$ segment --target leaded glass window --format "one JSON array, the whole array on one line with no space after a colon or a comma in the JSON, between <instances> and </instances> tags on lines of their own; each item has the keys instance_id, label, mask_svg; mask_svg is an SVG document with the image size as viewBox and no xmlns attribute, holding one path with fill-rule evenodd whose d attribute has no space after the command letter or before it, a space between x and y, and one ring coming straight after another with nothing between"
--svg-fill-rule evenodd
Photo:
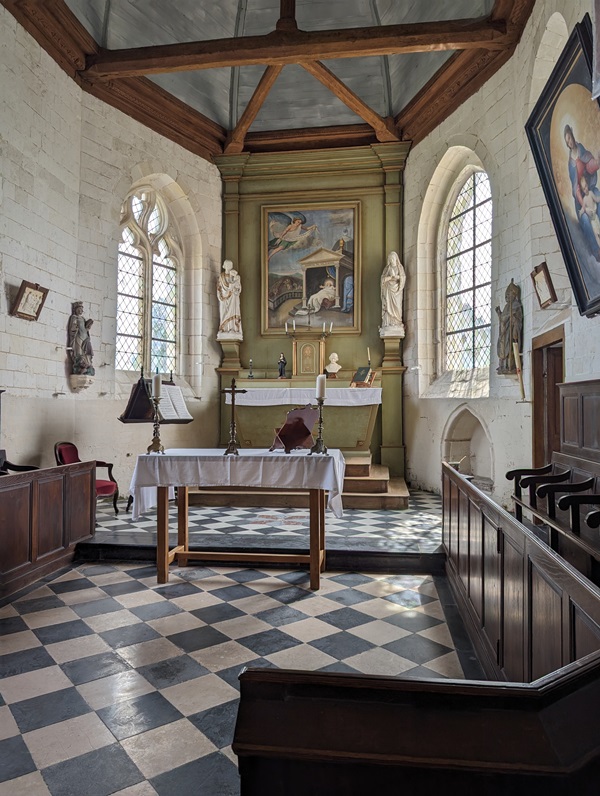
<instances>
[{"instance_id":1,"label":"leaded glass window","mask_svg":"<svg viewBox=\"0 0 600 796\"><path fill-rule=\"evenodd\" d=\"M177 371L177 271L181 256L177 233L169 219L167 210L157 194L150 190L139 190L129 196L123 206L121 221L122 230L118 253L116 369L168 373Z\"/></svg>"},{"instance_id":2,"label":"leaded glass window","mask_svg":"<svg viewBox=\"0 0 600 796\"><path fill-rule=\"evenodd\" d=\"M465 183L459 193L450 216L448 231L446 255L445 304L445 370L464 370L490 366L491 326L491 267L492 201L490 184L486 172L475 172Z\"/></svg>"}]
</instances>

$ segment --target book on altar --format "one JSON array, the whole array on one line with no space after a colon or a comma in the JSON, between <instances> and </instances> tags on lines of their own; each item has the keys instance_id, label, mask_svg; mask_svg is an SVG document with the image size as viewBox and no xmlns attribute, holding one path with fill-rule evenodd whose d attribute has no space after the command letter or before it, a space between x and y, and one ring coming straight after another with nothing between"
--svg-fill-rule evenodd
<instances>
[{"instance_id":1,"label":"book on altar","mask_svg":"<svg viewBox=\"0 0 600 796\"><path fill-rule=\"evenodd\" d=\"M163 382L161 385L161 399L159 403L159 414L161 420L173 420L186 419L193 420L192 416L187 409L181 388L177 385L171 384L167 384Z\"/></svg>"},{"instance_id":2,"label":"book on altar","mask_svg":"<svg viewBox=\"0 0 600 796\"><path fill-rule=\"evenodd\" d=\"M372 385L374 378L374 373L369 366L365 366L357 369L357 370L353 376L351 382L350 387L369 387Z\"/></svg>"}]
</instances>

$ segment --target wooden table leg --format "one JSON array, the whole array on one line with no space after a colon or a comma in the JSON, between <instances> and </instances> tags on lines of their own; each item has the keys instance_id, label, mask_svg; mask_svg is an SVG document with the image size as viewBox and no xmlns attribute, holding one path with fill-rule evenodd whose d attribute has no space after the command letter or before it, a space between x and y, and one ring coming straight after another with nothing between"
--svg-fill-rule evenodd
<instances>
[{"instance_id":1,"label":"wooden table leg","mask_svg":"<svg viewBox=\"0 0 600 796\"><path fill-rule=\"evenodd\" d=\"M318 590L320 586L320 494L321 490L315 489L309 489L309 496L310 522L310 586L311 590Z\"/></svg>"},{"instance_id":2,"label":"wooden table leg","mask_svg":"<svg viewBox=\"0 0 600 796\"><path fill-rule=\"evenodd\" d=\"M326 495L325 490L319 490L319 522L320 540L319 548L322 553L322 557L320 571L325 571L325 558L326 554L325 549L325 517Z\"/></svg>"},{"instance_id":3,"label":"wooden table leg","mask_svg":"<svg viewBox=\"0 0 600 796\"><path fill-rule=\"evenodd\" d=\"M189 545L189 520L188 516L189 502L188 486L180 486L177 490L178 522L178 547L182 547L184 552L187 552ZM178 561L181 566L187 566L187 559L184 554L178 554Z\"/></svg>"},{"instance_id":4,"label":"wooden table leg","mask_svg":"<svg viewBox=\"0 0 600 796\"><path fill-rule=\"evenodd\" d=\"M158 504L157 507L157 583L167 583L169 575L169 540L168 517L169 506L168 505L168 487L164 487L158 486L157 491Z\"/></svg>"}]
</instances>

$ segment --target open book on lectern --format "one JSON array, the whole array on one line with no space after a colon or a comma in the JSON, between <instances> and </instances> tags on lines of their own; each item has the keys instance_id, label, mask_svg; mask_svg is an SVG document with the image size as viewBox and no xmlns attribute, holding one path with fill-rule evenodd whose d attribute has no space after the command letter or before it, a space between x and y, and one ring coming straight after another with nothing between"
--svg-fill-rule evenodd
<instances>
[{"instance_id":1,"label":"open book on lectern","mask_svg":"<svg viewBox=\"0 0 600 796\"><path fill-rule=\"evenodd\" d=\"M119 419L123 423L153 422L153 404L151 400L151 380L142 377L133 385L127 407ZM160 421L164 423L189 423L194 419L187 409L181 388L171 382L161 382L161 399L159 403L159 413Z\"/></svg>"}]
</instances>

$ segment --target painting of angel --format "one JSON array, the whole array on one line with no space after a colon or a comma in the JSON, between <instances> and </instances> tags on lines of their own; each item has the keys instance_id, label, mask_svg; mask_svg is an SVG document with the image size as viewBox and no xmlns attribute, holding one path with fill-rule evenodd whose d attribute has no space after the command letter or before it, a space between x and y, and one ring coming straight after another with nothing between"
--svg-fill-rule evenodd
<instances>
[{"instance_id":1,"label":"painting of angel","mask_svg":"<svg viewBox=\"0 0 600 796\"><path fill-rule=\"evenodd\" d=\"M357 329L358 317L354 303L354 283L356 266L354 252L355 235L357 230L358 202L340 205L263 208L262 234L263 248L263 297L262 332L282 334L287 329L299 331L304 328L342 328L346 331Z\"/></svg>"}]
</instances>

